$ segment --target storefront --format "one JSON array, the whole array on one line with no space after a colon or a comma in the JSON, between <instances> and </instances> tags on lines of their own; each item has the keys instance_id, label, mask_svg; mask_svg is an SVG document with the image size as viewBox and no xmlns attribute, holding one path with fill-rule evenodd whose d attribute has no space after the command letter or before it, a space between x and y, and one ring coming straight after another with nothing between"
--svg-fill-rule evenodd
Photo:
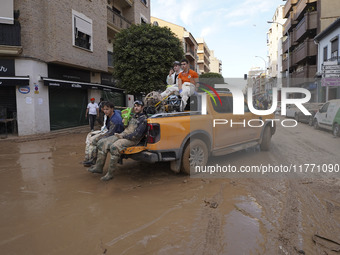
<instances>
[{"instance_id":1,"label":"storefront","mask_svg":"<svg viewBox=\"0 0 340 255\"><path fill-rule=\"evenodd\" d=\"M76 69L52 64L48 64L48 77L41 77L45 86L48 86L49 92L49 105L50 125L50 129L54 130L85 125L89 122L85 117L86 108L89 101L89 97L95 97L97 102L99 102L99 98L103 96L103 92L116 93L123 96L123 90L113 87L112 84L108 85L102 84L102 79L100 79L94 75L92 77L90 71Z\"/></svg>"},{"instance_id":2,"label":"storefront","mask_svg":"<svg viewBox=\"0 0 340 255\"><path fill-rule=\"evenodd\" d=\"M15 64L14 59L0 59L0 134L7 133L17 133L17 103L16 96L17 90L21 93L27 93L29 90L29 77L27 76L25 77L15 76Z\"/></svg>"}]
</instances>

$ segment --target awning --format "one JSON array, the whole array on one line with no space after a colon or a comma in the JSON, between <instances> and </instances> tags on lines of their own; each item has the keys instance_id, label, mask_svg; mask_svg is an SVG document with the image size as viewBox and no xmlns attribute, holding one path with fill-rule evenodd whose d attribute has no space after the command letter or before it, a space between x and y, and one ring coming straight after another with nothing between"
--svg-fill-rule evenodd
<instances>
[{"instance_id":1,"label":"awning","mask_svg":"<svg viewBox=\"0 0 340 255\"><path fill-rule=\"evenodd\" d=\"M48 86L59 87L75 88L84 89L93 89L106 91L113 92L124 92L124 90L122 89L117 88L105 85L92 83L79 82L73 81L63 80L53 79L44 77L40 77L44 80L44 85Z\"/></svg>"},{"instance_id":2,"label":"awning","mask_svg":"<svg viewBox=\"0 0 340 255\"><path fill-rule=\"evenodd\" d=\"M29 76L15 76L13 77L0 77L0 87L7 86L28 86L29 84Z\"/></svg>"}]
</instances>

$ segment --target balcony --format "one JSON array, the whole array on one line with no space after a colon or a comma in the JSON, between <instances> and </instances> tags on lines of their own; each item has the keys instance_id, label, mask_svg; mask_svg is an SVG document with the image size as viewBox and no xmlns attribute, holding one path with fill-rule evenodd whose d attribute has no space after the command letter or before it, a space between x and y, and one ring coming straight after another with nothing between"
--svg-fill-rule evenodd
<instances>
[{"instance_id":1,"label":"balcony","mask_svg":"<svg viewBox=\"0 0 340 255\"><path fill-rule=\"evenodd\" d=\"M133 6L133 0L118 0L118 1L116 0L115 3L116 4L124 8L131 7Z\"/></svg>"},{"instance_id":2,"label":"balcony","mask_svg":"<svg viewBox=\"0 0 340 255\"><path fill-rule=\"evenodd\" d=\"M298 0L287 0L285 5L284 8L283 12L284 18L288 18L289 12L291 11L292 7L292 6L296 4Z\"/></svg>"},{"instance_id":3,"label":"balcony","mask_svg":"<svg viewBox=\"0 0 340 255\"><path fill-rule=\"evenodd\" d=\"M314 80L314 77L317 71L317 66L315 65L305 65L295 72L292 73L292 83L291 81L292 86L300 85L304 83L310 82L310 81Z\"/></svg>"},{"instance_id":4,"label":"balcony","mask_svg":"<svg viewBox=\"0 0 340 255\"><path fill-rule=\"evenodd\" d=\"M131 21L130 23L127 19L120 15L116 13L109 7L107 7L107 19L110 29L111 27L114 31L118 32L123 29L129 28L131 25Z\"/></svg>"},{"instance_id":5,"label":"balcony","mask_svg":"<svg viewBox=\"0 0 340 255\"><path fill-rule=\"evenodd\" d=\"M294 50L293 54L294 64L295 64L303 60L308 57L317 55L317 46L312 39L307 39L302 43Z\"/></svg>"},{"instance_id":6,"label":"balcony","mask_svg":"<svg viewBox=\"0 0 340 255\"><path fill-rule=\"evenodd\" d=\"M9 24L0 24L0 54L11 55L18 55L22 52L21 39L21 28L19 23L17 23L13 25Z\"/></svg>"},{"instance_id":7,"label":"balcony","mask_svg":"<svg viewBox=\"0 0 340 255\"><path fill-rule=\"evenodd\" d=\"M297 23L294 18L295 16L295 8L294 6L291 12L290 10L290 14L286 20L285 24L284 22L283 30L283 34L287 34L288 31L292 31L290 30L295 27L296 23Z\"/></svg>"},{"instance_id":8,"label":"balcony","mask_svg":"<svg viewBox=\"0 0 340 255\"><path fill-rule=\"evenodd\" d=\"M309 12L304 15L304 17L299 23L294 30L294 41L298 41L306 36L307 31L318 28L317 27L317 12Z\"/></svg>"},{"instance_id":9,"label":"balcony","mask_svg":"<svg viewBox=\"0 0 340 255\"><path fill-rule=\"evenodd\" d=\"M293 37L291 32L289 35L290 42L289 43L288 36L284 42L283 40L282 47L283 53L289 52L288 51L288 47L290 47L290 49L293 45Z\"/></svg>"},{"instance_id":10,"label":"balcony","mask_svg":"<svg viewBox=\"0 0 340 255\"><path fill-rule=\"evenodd\" d=\"M310 3L317 2L317 0L301 0L297 3L296 8L295 15L295 19L299 19L300 15L302 15L305 10L306 9L308 4Z\"/></svg>"},{"instance_id":11,"label":"balcony","mask_svg":"<svg viewBox=\"0 0 340 255\"><path fill-rule=\"evenodd\" d=\"M282 71L286 71L288 68L288 58L287 58L283 60L282 61ZM293 56L294 55L290 54L289 63L289 68L291 69L293 65Z\"/></svg>"}]
</instances>

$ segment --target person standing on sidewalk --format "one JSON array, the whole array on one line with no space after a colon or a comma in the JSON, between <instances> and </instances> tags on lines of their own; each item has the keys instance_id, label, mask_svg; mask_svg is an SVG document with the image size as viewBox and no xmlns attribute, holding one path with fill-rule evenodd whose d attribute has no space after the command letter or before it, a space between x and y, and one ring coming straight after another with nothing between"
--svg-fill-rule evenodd
<instances>
[{"instance_id":1,"label":"person standing on sidewalk","mask_svg":"<svg viewBox=\"0 0 340 255\"><path fill-rule=\"evenodd\" d=\"M99 116L99 108L97 103L95 103L95 98L91 98L90 101L90 102L87 106L85 117L89 116L89 122L91 131L94 131L94 126L97 116L98 114Z\"/></svg>"}]
</instances>

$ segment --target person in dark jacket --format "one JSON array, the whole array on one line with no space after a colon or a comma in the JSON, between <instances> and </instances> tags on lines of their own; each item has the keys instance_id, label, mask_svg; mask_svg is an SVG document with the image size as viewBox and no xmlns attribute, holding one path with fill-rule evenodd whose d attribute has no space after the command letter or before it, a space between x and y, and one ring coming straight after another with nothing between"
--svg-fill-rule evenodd
<instances>
[{"instance_id":1,"label":"person in dark jacket","mask_svg":"<svg viewBox=\"0 0 340 255\"><path fill-rule=\"evenodd\" d=\"M93 139L92 140L89 146L88 153L89 153L88 157L89 159L88 160L83 162L84 166L90 166L94 164L95 164L97 156L97 145L100 140L103 139L107 138L115 134L115 133L119 133L123 132L124 128L122 119L120 111L114 110L114 106L113 103L109 102L103 102L102 105L102 109L106 116L107 116L106 121L106 128L108 131L97 136Z\"/></svg>"},{"instance_id":2,"label":"person in dark jacket","mask_svg":"<svg viewBox=\"0 0 340 255\"><path fill-rule=\"evenodd\" d=\"M105 164L107 154L110 150L111 157L109 167L106 175L100 179L104 181L107 181L113 178L113 173L120 158L120 152L125 149L132 146L137 145L142 139L145 135L147 128L147 116L143 111L144 103L138 100L134 102L134 111L135 115L130 120L127 128L121 133L117 133L105 139L101 139L98 143L98 152L96 164L88 169L89 172L94 173L103 173L103 168Z\"/></svg>"}]
</instances>

